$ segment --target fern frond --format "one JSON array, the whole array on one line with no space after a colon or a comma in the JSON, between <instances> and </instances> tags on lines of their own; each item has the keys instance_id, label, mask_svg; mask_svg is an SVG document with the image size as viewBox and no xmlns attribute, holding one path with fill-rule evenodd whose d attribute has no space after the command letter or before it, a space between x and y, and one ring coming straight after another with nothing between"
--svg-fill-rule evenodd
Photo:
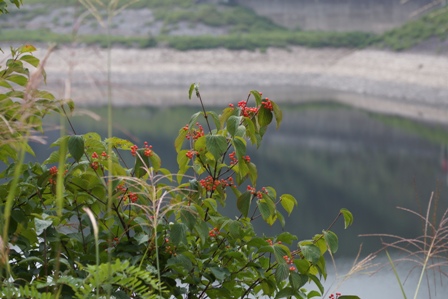
<instances>
[{"instance_id":1,"label":"fern frond","mask_svg":"<svg viewBox=\"0 0 448 299\"><path fill-rule=\"evenodd\" d=\"M159 290L165 291L158 279L150 272L143 270L136 266L131 266L128 261L121 261L117 259L116 262L100 264L98 267L94 265L90 265L82 269L89 274L85 279L78 279L71 277L60 277L58 281L72 288L75 293L77 298L82 299L95 297L97 288L100 288L100 293L105 294L108 290L113 296L114 292L123 294L124 293L144 299L153 299L162 298L158 295Z\"/></svg>"}]
</instances>

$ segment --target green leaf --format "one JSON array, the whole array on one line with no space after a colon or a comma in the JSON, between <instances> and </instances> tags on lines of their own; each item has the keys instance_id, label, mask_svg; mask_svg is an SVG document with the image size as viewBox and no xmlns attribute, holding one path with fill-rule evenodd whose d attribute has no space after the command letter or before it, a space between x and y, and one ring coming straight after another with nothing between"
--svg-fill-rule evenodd
<instances>
[{"instance_id":1,"label":"green leaf","mask_svg":"<svg viewBox=\"0 0 448 299\"><path fill-rule=\"evenodd\" d=\"M187 244L186 234L187 232L187 227L185 224L181 223L176 223L171 226L170 239L173 244L177 246L181 243Z\"/></svg>"},{"instance_id":2,"label":"green leaf","mask_svg":"<svg viewBox=\"0 0 448 299\"><path fill-rule=\"evenodd\" d=\"M269 204L264 199L260 199L258 200L257 201L257 205L259 210L261 214L263 219L266 220L271 216L271 210Z\"/></svg>"},{"instance_id":3,"label":"green leaf","mask_svg":"<svg viewBox=\"0 0 448 299\"><path fill-rule=\"evenodd\" d=\"M28 78L24 77L26 76L18 75L10 75L5 79L11 82L15 83L21 86L26 86L28 82Z\"/></svg>"},{"instance_id":4,"label":"green leaf","mask_svg":"<svg viewBox=\"0 0 448 299\"><path fill-rule=\"evenodd\" d=\"M271 100L271 104L272 102L274 116L276 120L276 128L278 129L282 121L283 117L282 111L279 107L275 102Z\"/></svg>"},{"instance_id":5,"label":"green leaf","mask_svg":"<svg viewBox=\"0 0 448 299\"><path fill-rule=\"evenodd\" d=\"M126 150L130 150L133 145L133 143L125 139L120 138L116 137L110 137L112 138L108 138L104 141L108 144L110 143L112 146L113 147L120 149Z\"/></svg>"},{"instance_id":6,"label":"green leaf","mask_svg":"<svg viewBox=\"0 0 448 299\"><path fill-rule=\"evenodd\" d=\"M343 295L337 298L341 299L361 299L361 298L355 295Z\"/></svg>"},{"instance_id":7,"label":"green leaf","mask_svg":"<svg viewBox=\"0 0 448 299\"><path fill-rule=\"evenodd\" d=\"M84 140L82 136L78 135L73 135L69 137L68 144L68 150L70 154L75 160L77 163L80 160L84 153Z\"/></svg>"},{"instance_id":8,"label":"green leaf","mask_svg":"<svg viewBox=\"0 0 448 299\"><path fill-rule=\"evenodd\" d=\"M210 271L211 271L218 281L222 281L226 279L226 278L230 276L230 273L228 269L227 268L215 267L209 267Z\"/></svg>"},{"instance_id":9,"label":"green leaf","mask_svg":"<svg viewBox=\"0 0 448 299\"><path fill-rule=\"evenodd\" d=\"M267 109L263 106L261 106L258 111L258 121L261 128L264 127L268 126L272 121L273 117L271 110Z\"/></svg>"},{"instance_id":10,"label":"green leaf","mask_svg":"<svg viewBox=\"0 0 448 299\"><path fill-rule=\"evenodd\" d=\"M291 272L289 278L290 283L293 288L297 290L298 289L299 289L304 285L307 283L308 279L306 275L302 275L296 272Z\"/></svg>"},{"instance_id":11,"label":"green leaf","mask_svg":"<svg viewBox=\"0 0 448 299\"><path fill-rule=\"evenodd\" d=\"M273 245L272 246L276 260L279 264L286 264L286 262L283 257L286 255L291 257L291 253L288 247L282 244L276 243Z\"/></svg>"},{"instance_id":12,"label":"green leaf","mask_svg":"<svg viewBox=\"0 0 448 299\"><path fill-rule=\"evenodd\" d=\"M250 192L244 192L238 197L237 202L237 207L244 217L247 217L249 210L251 202L252 196Z\"/></svg>"},{"instance_id":13,"label":"green leaf","mask_svg":"<svg viewBox=\"0 0 448 299\"><path fill-rule=\"evenodd\" d=\"M194 83L193 82L190 86L188 94L190 100L191 100L192 94L195 88L196 84Z\"/></svg>"},{"instance_id":14,"label":"green leaf","mask_svg":"<svg viewBox=\"0 0 448 299\"><path fill-rule=\"evenodd\" d=\"M216 135L207 135L206 138L206 147L209 152L214 156L215 160L218 160L224 153L227 149L227 141L225 137L224 136Z\"/></svg>"},{"instance_id":15,"label":"green leaf","mask_svg":"<svg viewBox=\"0 0 448 299\"><path fill-rule=\"evenodd\" d=\"M162 162L160 157L154 152L151 152L153 153L149 156L149 160L151 163L152 168L153 166L154 171L158 171L160 169L161 165Z\"/></svg>"},{"instance_id":16,"label":"green leaf","mask_svg":"<svg viewBox=\"0 0 448 299\"><path fill-rule=\"evenodd\" d=\"M25 44L17 49L18 52L22 54L25 53L29 53L37 51L36 47L30 44ZM14 1L14 2L18 8L18 1Z\"/></svg>"},{"instance_id":17,"label":"green leaf","mask_svg":"<svg viewBox=\"0 0 448 299\"><path fill-rule=\"evenodd\" d=\"M44 231L46 229L53 224L51 220L44 220L36 218L34 218L34 220L36 232L37 235L41 235Z\"/></svg>"},{"instance_id":18,"label":"green leaf","mask_svg":"<svg viewBox=\"0 0 448 299\"><path fill-rule=\"evenodd\" d=\"M304 259L296 259L295 258L294 263L298 271L299 272L306 275L309 271L310 267L311 266L309 261Z\"/></svg>"},{"instance_id":19,"label":"green leaf","mask_svg":"<svg viewBox=\"0 0 448 299\"><path fill-rule=\"evenodd\" d=\"M319 289L321 293L320 295L322 295L324 292L324 288L318 277L317 277L314 275L309 275L309 277L316 285Z\"/></svg>"},{"instance_id":20,"label":"green leaf","mask_svg":"<svg viewBox=\"0 0 448 299\"><path fill-rule=\"evenodd\" d=\"M220 128L220 122L219 117L216 112L212 111L207 111L207 115L213 119L214 123L216 128Z\"/></svg>"},{"instance_id":21,"label":"green leaf","mask_svg":"<svg viewBox=\"0 0 448 299\"><path fill-rule=\"evenodd\" d=\"M275 299L280 298L290 297L295 295L297 293L290 287L288 287L281 289L277 294L275 298Z\"/></svg>"},{"instance_id":22,"label":"green leaf","mask_svg":"<svg viewBox=\"0 0 448 299\"><path fill-rule=\"evenodd\" d=\"M290 244L292 244L292 242L298 239L297 236L290 234L292 233L287 232L283 232L275 238L277 242L280 241L283 243Z\"/></svg>"},{"instance_id":23,"label":"green leaf","mask_svg":"<svg viewBox=\"0 0 448 299\"><path fill-rule=\"evenodd\" d=\"M192 267L193 269L193 265L192 263L188 257L182 254L176 254L178 255L174 256L168 260L167 265L168 266L180 266L187 271L191 271Z\"/></svg>"},{"instance_id":24,"label":"green leaf","mask_svg":"<svg viewBox=\"0 0 448 299\"><path fill-rule=\"evenodd\" d=\"M344 218L344 225L346 230L350 225L352 225L354 219L352 213L348 210L344 208L343 207L340 211Z\"/></svg>"},{"instance_id":25,"label":"green leaf","mask_svg":"<svg viewBox=\"0 0 448 299\"><path fill-rule=\"evenodd\" d=\"M198 117L203 114L201 113L203 112L198 111L200 112L197 112L191 116L189 121L188 126L189 130L192 130L194 126L197 122Z\"/></svg>"},{"instance_id":26,"label":"green leaf","mask_svg":"<svg viewBox=\"0 0 448 299\"><path fill-rule=\"evenodd\" d=\"M259 91L255 90L251 90L250 92L254 97L256 104L257 107L261 105L262 99Z\"/></svg>"},{"instance_id":27,"label":"green leaf","mask_svg":"<svg viewBox=\"0 0 448 299\"><path fill-rule=\"evenodd\" d=\"M316 246L311 244L305 245L300 245L299 243L299 247L306 260L307 260L313 263L317 263L321 255L321 253L320 249Z\"/></svg>"},{"instance_id":28,"label":"green leaf","mask_svg":"<svg viewBox=\"0 0 448 299\"><path fill-rule=\"evenodd\" d=\"M176 152L178 152L180 151L188 133L188 130L183 128L181 128L177 137L175 140L174 144L175 146Z\"/></svg>"},{"instance_id":29,"label":"green leaf","mask_svg":"<svg viewBox=\"0 0 448 299\"><path fill-rule=\"evenodd\" d=\"M275 276L276 282L278 283L288 278L289 272L289 265L285 263L281 263L276 267Z\"/></svg>"},{"instance_id":30,"label":"green leaf","mask_svg":"<svg viewBox=\"0 0 448 299\"><path fill-rule=\"evenodd\" d=\"M229 117L227 121L227 130L231 136L233 136L235 135L240 124L242 120L242 118L241 116L237 116L233 115Z\"/></svg>"},{"instance_id":31,"label":"green leaf","mask_svg":"<svg viewBox=\"0 0 448 299\"><path fill-rule=\"evenodd\" d=\"M310 291L307 295L307 298L320 297L321 295L320 293L315 290Z\"/></svg>"},{"instance_id":32,"label":"green leaf","mask_svg":"<svg viewBox=\"0 0 448 299\"><path fill-rule=\"evenodd\" d=\"M149 157L148 157L145 155L144 154L145 149L138 149L135 157L134 174L136 177L140 178L146 174L147 174L147 170L149 167Z\"/></svg>"},{"instance_id":33,"label":"green leaf","mask_svg":"<svg viewBox=\"0 0 448 299\"><path fill-rule=\"evenodd\" d=\"M297 205L297 201L292 195L288 194L284 194L280 196L281 204L282 206L288 214L289 216L293 210L294 206Z\"/></svg>"},{"instance_id":34,"label":"green leaf","mask_svg":"<svg viewBox=\"0 0 448 299\"><path fill-rule=\"evenodd\" d=\"M53 152L52 152L48 158L43 162L44 166L46 164L58 163L59 161L59 151L55 151Z\"/></svg>"},{"instance_id":35,"label":"green leaf","mask_svg":"<svg viewBox=\"0 0 448 299\"><path fill-rule=\"evenodd\" d=\"M23 56L19 58L21 59L19 60L24 61L30 64L35 67L38 67L40 61L39 60L39 59L32 55L23 55Z\"/></svg>"},{"instance_id":36,"label":"green leaf","mask_svg":"<svg viewBox=\"0 0 448 299\"><path fill-rule=\"evenodd\" d=\"M323 231L324 238L327 244L329 251L333 254L337 252L338 248L338 239L337 235L334 232L330 231Z\"/></svg>"},{"instance_id":37,"label":"green leaf","mask_svg":"<svg viewBox=\"0 0 448 299\"><path fill-rule=\"evenodd\" d=\"M191 211L183 209L182 211L181 209L180 215L182 222L192 231L196 223L197 215L193 215L193 214Z\"/></svg>"},{"instance_id":38,"label":"green leaf","mask_svg":"<svg viewBox=\"0 0 448 299\"><path fill-rule=\"evenodd\" d=\"M238 160L241 160L246 153L246 142L243 138L236 136L233 140L233 144L236 154Z\"/></svg>"}]
</instances>

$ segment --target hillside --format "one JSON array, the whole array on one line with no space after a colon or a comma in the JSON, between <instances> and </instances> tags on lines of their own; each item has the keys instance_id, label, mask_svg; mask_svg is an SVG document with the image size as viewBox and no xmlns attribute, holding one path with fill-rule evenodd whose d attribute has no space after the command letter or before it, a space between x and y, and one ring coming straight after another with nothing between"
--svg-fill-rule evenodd
<instances>
[{"instance_id":1,"label":"hillside","mask_svg":"<svg viewBox=\"0 0 448 299\"><path fill-rule=\"evenodd\" d=\"M253 50L258 49L264 50L270 47L284 47L296 45L310 47L363 48L369 46L389 48L395 50L407 49L432 38L431 44L436 44L440 40L445 40L447 33L448 15L446 7L432 12L419 19L413 20L403 25L380 34L356 31L343 32L329 31L307 31L282 27L269 18L259 15L253 9L235 4L231 5L222 1L166 0L141 0L129 6L110 20L110 39L112 43L128 47L146 48L151 47L169 47L181 50L220 48ZM98 44L105 47L108 43L105 10L98 9L96 17L92 15L77 0L62 0L57 2L48 0L28 0L21 9L11 9L11 14L0 16L0 42L47 42L83 44ZM440 51L440 47L434 45L431 50Z\"/></svg>"}]
</instances>

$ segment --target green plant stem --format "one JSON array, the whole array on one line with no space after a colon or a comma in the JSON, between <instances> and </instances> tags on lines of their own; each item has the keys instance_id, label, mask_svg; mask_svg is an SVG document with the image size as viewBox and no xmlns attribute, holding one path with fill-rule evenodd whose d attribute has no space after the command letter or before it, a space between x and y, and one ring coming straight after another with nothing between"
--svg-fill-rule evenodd
<instances>
[{"instance_id":1,"label":"green plant stem","mask_svg":"<svg viewBox=\"0 0 448 299\"><path fill-rule=\"evenodd\" d=\"M402 293L404 299L407 299L407 297L402 283L400 279L397 271L392 259L391 258L387 250L386 249L386 254L390 264L391 264L392 269L397 280Z\"/></svg>"},{"instance_id":2,"label":"green plant stem","mask_svg":"<svg viewBox=\"0 0 448 299\"><path fill-rule=\"evenodd\" d=\"M13 178L11 182L6 200L3 217L3 247L5 248L0 248L1 252L7 252L6 249L9 243L9 235L8 233L11 214L13 204L17 189L18 189L18 182L21 175L21 169L24 162L25 154L25 145L27 144L29 136L29 131L23 138L22 138L18 144L18 153L19 151L17 162L15 166ZM5 278L9 278L11 274L8 255L4 256L4 262L6 270ZM1 268L0 276L3 272Z\"/></svg>"}]
</instances>

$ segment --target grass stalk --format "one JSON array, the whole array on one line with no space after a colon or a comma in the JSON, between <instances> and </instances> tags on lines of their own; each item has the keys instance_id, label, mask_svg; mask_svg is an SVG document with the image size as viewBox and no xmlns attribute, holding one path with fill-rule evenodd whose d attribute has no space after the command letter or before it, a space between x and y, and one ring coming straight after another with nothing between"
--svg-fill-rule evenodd
<instances>
[{"instance_id":1,"label":"grass stalk","mask_svg":"<svg viewBox=\"0 0 448 299\"><path fill-rule=\"evenodd\" d=\"M393 271L395 276L397 280L402 293L404 299L407 299L407 297L402 283L397 271L394 263L387 250L386 249L386 254Z\"/></svg>"}]
</instances>

